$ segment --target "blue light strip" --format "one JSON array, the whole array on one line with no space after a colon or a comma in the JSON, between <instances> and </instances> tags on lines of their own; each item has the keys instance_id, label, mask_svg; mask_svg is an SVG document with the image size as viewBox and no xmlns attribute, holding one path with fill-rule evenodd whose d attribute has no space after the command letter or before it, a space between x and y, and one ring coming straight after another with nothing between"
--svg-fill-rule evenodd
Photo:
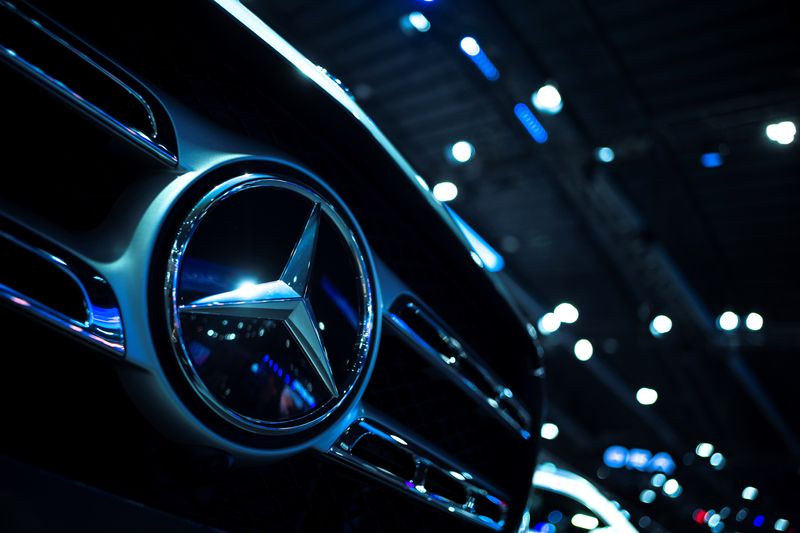
<instances>
[{"instance_id":1,"label":"blue light strip","mask_svg":"<svg viewBox=\"0 0 800 533\"><path fill-rule=\"evenodd\" d=\"M466 54L478 68L485 77L490 81L496 81L500 75L498 70L482 49L474 56Z\"/></svg>"},{"instance_id":2,"label":"blue light strip","mask_svg":"<svg viewBox=\"0 0 800 533\"><path fill-rule=\"evenodd\" d=\"M547 141L549 137L548 133L527 105L523 103L518 103L514 108L515 115L537 143L541 144Z\"/></svg>"},{"instance_id":3,"label":"blue light strip","mask_svg":"<svg viewBox=\"0 0 800 533\"><path fill-rule=\"evenodd\" d=\"M445 206L455 222L475 252L480 258L486 270L493 272L497 272L503 269L505 264L503 257L485 240L459 216L448 206Z\"/></svg>"}]
</instances>

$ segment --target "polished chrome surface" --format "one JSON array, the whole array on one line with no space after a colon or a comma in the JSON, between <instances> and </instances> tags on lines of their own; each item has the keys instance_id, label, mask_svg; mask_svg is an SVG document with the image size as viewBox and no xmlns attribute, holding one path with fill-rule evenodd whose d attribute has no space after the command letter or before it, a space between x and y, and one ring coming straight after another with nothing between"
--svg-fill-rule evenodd
<instances>
[{"instance_id":1,"label":"polished chrome surface","mask_svg":"<svg viewBox=\"0 0 800 533\"><path fill-rule=\"evenodd\" d=\"M457 338L447 330L445 326L419 304L405 296L385 313L388 322L412 348L439 368L475 400L526 440L531 437L530 429L531 417L526 408L515 398L512 390L501 382L500 378L473 354L469 352ZM409 313L422 322L437 336L437 341L446 348L440 350L431 345L431 341L409 324L403 317Z\"/></svg>"},{"instance_id":2,"label":"polished chrome surface","mask_svg":"<svg viewBox=\"0 0 800 533\"><path fill-rule=\"evenodd\" d=\"M405 493L439 509L494 530L501 530L507 521L508 505L495 490L468 472L450 463L408 436L379 423L372 417L361 417L349 426L328 452L330 456L357 470L365 473ZM388 463L382 464L380 460L372 460L358 450L368 440L371 446L383 447L390 454L407 459L409 465L414 465L404 472L402 467ZM459 489L437 492L438 484L433 481L434 476ZM463 493L463 497L454 496L454 492Z\"/></svg>"},{"instance_id":3,"label":"polished chrome surface","mask_svg":"<svg viewBox=\"0 0 800 533\"><path fill-rule=\"evenodd\" d=\"M39 257L68 276L81 292L85 306L85 317L81 320L66 315L10 286L0 283L0 297L20 310L35 316L58 328L93 344L120 357L125 356L125 346L121 314L114 294L106 279L101 276L88 266L66 254L54 254L47 250L47 244L37 246L24 242L4 231L0 231L1 238L22 249Z\"/></svg>"},{"instance_id":4,"label":"polished chrome surface","mask_svg":"<svg viewBox=\"0 0 800 533\"><path fill-rule=\"evenodd\" d=\"M165 287L168 321L173 347L182 371L194 390L214 412L232 424L252 432L267 434L303 431L330 416L361 381L369 358L375 319L375 289L370 268L354 227L320 194L303 185L270 176L249 174L224 182L201 199L182 224L171 250ZM299 239L286 219L296 222L304 216ZM281 244L292 241L291 251L281 258ZM221 224L234 224L233 235L220 229ZM242 271L248 271L247 283L238 283ZM345 284L353 286L348 294Z\"/></svg>"},{"instance_id":5,"label":"polished chrome surface","mask_svg":"<svg viewBox=\"0 0 800 533\"><path fill-rule=\"evenodd\" d=\"M69 86L65 80L56 78L49 73L46 65L35 64L27 59L24 50L17 50L14 43L6 41L9 36L0 36L0 57L25 73L117 133L141 147L163 162L175 166L178 160L174 149L167 148L160 141L158 126L155 115L148 101L138 92L58 34L56 28L48 28L39 20L12 2L0 2L0 17L13 17L18 23L30 25L38 30L43 43L54 43L70 53L120 88L141 106L148 119L149 131L144 131L120 120L107 110L100 107Z\"/></svg>"},{"instance_id":6,"label":"polished chrome surface","mask_svg":"<svg viewBox=\"0 0 800 533\"><path fill-rule=\"evenodd\" d=\"M242 318L273 319L284 321L300 345L303 352L333 396L339 395L324 344L308 296L309 277L319 230L320 204L315 204L304 229L279 279L218 294L195 300L190 304L179 306L179 312Z\"/></svg>"}]
</instances>

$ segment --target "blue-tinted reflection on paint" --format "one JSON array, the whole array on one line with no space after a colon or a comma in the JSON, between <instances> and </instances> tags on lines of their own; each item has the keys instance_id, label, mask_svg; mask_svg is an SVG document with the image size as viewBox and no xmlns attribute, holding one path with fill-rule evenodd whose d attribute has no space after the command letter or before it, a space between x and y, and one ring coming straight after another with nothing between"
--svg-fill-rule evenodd
<instances>
[{"instance_id":1,"label":"blue-tinted reflection on paint","mask_svg":"<svg viewBox=\"0 0 800 533\"><path fill-rule=\"evenodd\" d=\"M448 206L445 207L469 243L472 248L478 255L486 269L491 272L496 272L502 270L505 264L503 257L498 252L458 215Z\"/></svg>"}]
</instances>

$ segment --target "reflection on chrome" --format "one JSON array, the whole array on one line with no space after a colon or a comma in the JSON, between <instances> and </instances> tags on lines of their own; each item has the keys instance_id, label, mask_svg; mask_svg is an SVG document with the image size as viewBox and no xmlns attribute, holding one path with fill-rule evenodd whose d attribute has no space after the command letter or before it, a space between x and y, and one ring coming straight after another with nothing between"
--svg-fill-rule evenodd
<instances>
[{"instance_id":1,"label":"reflection on chrome","mask_svg":"<svg viewBox=\"0 0 800 533\"><path fill-rule=\"evenodd\" d=\"M115 297L107 281L81 262L72 258L65 260L63 255L59 257L42 248L25 243L4 231L0 231L0 239L17 248L23 253L32 254L65 274L80 292L83 300L85 315L81 317L69 316L19 291L13 287L0 282L0 297L23 310L61 329L77 335L93 344L120 356L124 356L125 348L121 314Z\"/></svg>"},{"instance_id":2,"label":"reflection on chrome","mask_svg":"<svg viewBox=\"0 0 800 533\"><path fill-rule=\"evenodd\" d=\"M511 389L503 384L497 376L481 361L467 350L457 338L450 333L441 322L419 304L407 297L401 297L386 314L387 320L409 345L440 368L444 369L448 376L472 397L526 440L530 438L531 417L527 410L515 397Z\"/></svg>"},{"instance_id":3,"label":"reflection on chrome","mask_svg":"<svg viewBox=\"0 0 800 533\"><path fill-rule=\"evenodd\" d=\"M45 27L40 20L29 15L20 7L10 2L0 2L0 7L6 11L0 12L0 16L9 17L8 21L20 30L19 34L31 35L36 48L43 50L49 49L68 53L70 59L88 67L98 78L111 83L130 97L146 116L145 131L121 119L108 109L102 108L69 85L73 80L58 79L49 72L48 65L38 64L27 56L28 50L24 48L25 43L30 47L32 42L24 43L0 42L0 56L77 107L135 144L143 148L163 162L172 165L178 164L174 149L169 149L162 144L155 115L151 107L142 95L55 32L55 28ZM21 50L17 45L24 45Z\"/></svg>"},{"instance_id":4,"label":"reflection on chrome","mask_svg":"<svg viewBox=\"0 0 800 533\"><path fill-rule=\"evenodd\" d=\"M329 450L329 455L362 472L366 473L411 496L416 497L441 510L497 531L504 527L508 512L508 504L504 499L497 496L498 492L482 481L465 471L449 463L434 453L407 437L398 437L397 432L382 425L373 419L364 417L351 424Z\"/></svg>"},{"instance_id":5,"label":"reflection on chrome","mask_svg":"<svg viewBox=\"0 0 800 533\"><path fill-rule=\"evenodd\" d=\"M538 467L534 475L533 482L534 488L560 494L580 503L590 510L606 524L609 528L596 531L613 531L617 533L637 533L637 531L621 511L592 484L587 480L566 470L559 469L550 463Z\"/></svg>"}]
</instances>

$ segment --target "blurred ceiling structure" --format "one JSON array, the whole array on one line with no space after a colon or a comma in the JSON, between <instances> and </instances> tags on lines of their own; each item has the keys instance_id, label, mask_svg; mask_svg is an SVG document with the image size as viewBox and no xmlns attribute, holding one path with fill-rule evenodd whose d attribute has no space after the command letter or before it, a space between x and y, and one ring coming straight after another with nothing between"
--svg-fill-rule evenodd
<instances>
[{"instance_id":1,"label":"blurred ceiling structure","mask_svg":"<svg viewBox=\"0 0 800 533\"><path fill-rule=\"evenodd\" d=\"M550 403L547 419L559 427L558 437L545 441L546 454L615 492L636 523L644 515L653 520L643 531L755 531L754 518L763 514L767 530L783 517L795 528L800 524L800 406L796 396L800 342L800 290L796 262L800 230L800 152L796 143L780 144L766 137L766 125L800 119L800 16L792 2L677 2L496 0L284 1L249 0L245 3L305 54L337 76L430 185L446 180L457 185L458 195L448 204L505 257L504 277L534 322L565 300L579 309L579 319L541 338L547 351ZM603 467L603 452L612 445L670 453L683 492L673 499L651 484L651 474ZM552 115L537 110L530 95L546 83L558 88L564 108ZM692 521L696 509L730 509L721 530ZM548 137L538 143L514 111L523 103ZM474 147L474 156L462 164L447 156L450 146L462 139ZM716 320L727 309L742 318L734 331L721 331ZM578 338L592 342L592 358L582 362L572 354ZM655 336L648 326L660 313L671 318L671 330ZM659 392L654 405L640 405L635 394L642 386ZM763 328L752 332L743 322L751 311L763 316ZM698 456L696 446L710 442L723 459ZM744 487L758 487L759 495L753 502L742 498ZM652 488L659 496L647 504L639 496ZM484 59L496 69L497 76L486 75ZM734 517L744 507L749 515L740 522Z\"/></svg>"}]
</instances>

